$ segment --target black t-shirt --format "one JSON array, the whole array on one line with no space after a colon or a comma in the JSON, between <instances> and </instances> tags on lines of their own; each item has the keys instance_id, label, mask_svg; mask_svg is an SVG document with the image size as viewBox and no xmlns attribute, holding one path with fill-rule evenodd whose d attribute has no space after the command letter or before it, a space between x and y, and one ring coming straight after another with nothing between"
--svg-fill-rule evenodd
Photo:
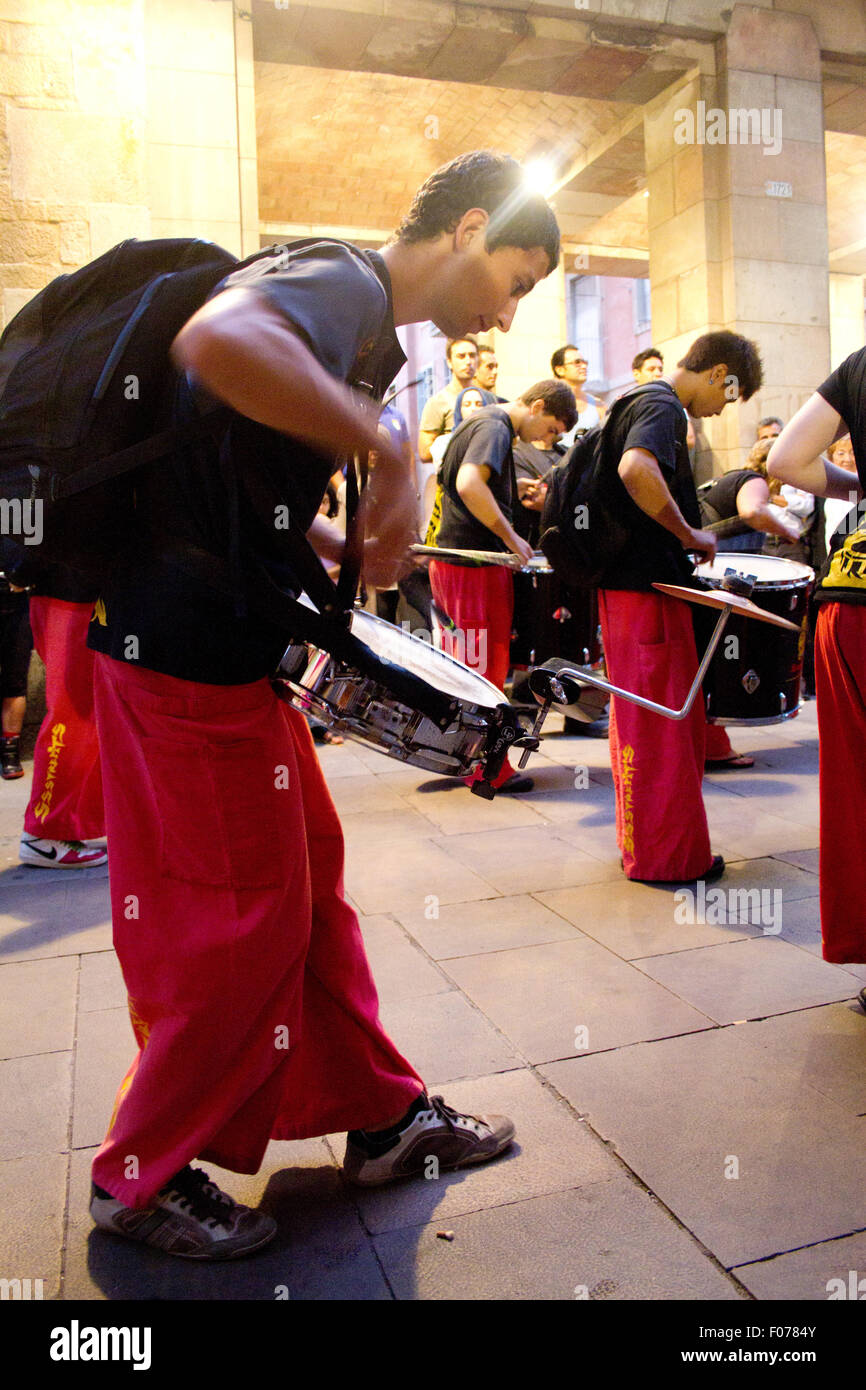
<instances>
[{"instance_id":1,"label":"black t-shirt","mask_svg":"<svg viewBox=\"0 0 866 1390\"><path fill-rule=\"evenodd\" d=\"M189 574L161 543L168 536L227 560L231 554L232 470L237 478L239 563L243 571L262 563L282 589L297 594L302 586L292 571L285 521L290 514L304 531L313 520L338 461L235 412L227 440L233 469L222 469L218 444L208 441L179 449L169 458L148 467L136 481L135 530L95 610L88 643L93 649L161 673L204 683L231 684L255 681L274 671L290 635L254 612L246 613L202 579ZM355 385L379 399L406 359L395 335L388 272L377 253L360 253L339 242L320 242L295 248L281 248L232 272L213 293L241 286L257 290L289 321L317 360L334 378ZM165 418L181 422L194 415L202 394L182 373L173 379Z\"/></svg>"},{"instance_id":2,"label":"black t-shirt","mask_svg":"<svg viewBox=\"0 0 866 1390\"><path fill-rule=\"evenodd\" d=\"M860 485L866 488L866 348L862 348L848 357L818 389L819 394L839 413L850 432ZM817 602L835 601L866 604L866 528L862 520L855 530L847 517L845 527L835 533L832 550L814 596ZM864 514L860 503L860 518Z\"/></svg>"},{"instance_id":3,"label":"black t-shirt","mask_svg":"<svg viewBox=\"0 0 866 1390\"><path fill-rule=\"evenodd\" d=\"M488 406L461 423L451 436L439 470L437 492L427 543L440 547L506 552L508 548L503 541L474 517L460 497L457 488L457 475L464 462L490 468L487 484L502 512L510 523L516 492L512 446L515 436L510 416L498 406ZM449 555L447 563L472 565Z\"/></svg>"},{"instance_id":4,"label":"black t-shirt","mask_svg":"<svg viewBox=\"0 0 866 1390\"><path fill-rule=\"evenodd\" d=\"M563 455L557 450L538 449L535 445L516 439L513 445L513 454L516 479L543 480L554 466L562 461ZM512 523L517 534L537 548L541 525L541 513L525 506L517 496L514 502Z\"/></svg>"},{"instance_id":5,"label":"black t-shirt","mask_svg":"<svg viewBox=\"0 0 866 1390\"><path fill-rule=\"evenodd\" d=\"M702 513L705 505L710 507L719 515L707 517L706 525L719 520L729 520L738 517L737 497L740 490L745 484L762 475L753 470L734 470L717 479L711 488L702 494L700 501Z\"/></svg>"},{"instance_id":6,"label":"black t-shirt","mask_svg":"<svg viewBox=\"0 0 866 1390\"><path fill-rule=\"evenodd\" d=\"M672 387L664 382L657 382L629 397L623 397L613 404L605 436L605 468L618 518L631 532L629 541L619 559L600 580L598 587L621 590L650 590L653 582L688 583L695 568L676 537L642 511L629 495L617 472L623 454L634 447L651 453L660 467L664 480L687 523L694 528L700 528L700 515L687 446L687 423L684 409Z\"/></svg>"}]
</instances>

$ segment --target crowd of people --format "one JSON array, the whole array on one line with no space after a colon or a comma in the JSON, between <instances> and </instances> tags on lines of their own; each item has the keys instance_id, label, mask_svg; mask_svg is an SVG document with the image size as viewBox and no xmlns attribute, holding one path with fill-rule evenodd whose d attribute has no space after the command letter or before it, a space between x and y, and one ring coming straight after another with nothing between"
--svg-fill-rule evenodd
<instances>
[{"instance_id":1,"label":"crowd of people","mask_svg":"<svg viewBox=\"0 0 866 1390\"><path fill-rule=\"evenodd\" d=\"M521 299L559 264L559 233L550 205L526 189L516 161L482 151L456 159L428 178L394 237L379 254L325 242L301 250L303 273L267 257L227 276L180 332L172 350L179 419L207 395L233 409L229 446L242 502L231 501L218 443L204 436L148 467L136 490L137 525L100 594L80 592L49 572L31 584L28 615L46 669L48 714L40 732L20 854L26 864L81 869L109 857L113 925L138 1051L120 1086L106 1137L94 1160L91 1214L98 1227L188 1259L225 1259L253 1252L274 1238L275 1221L235 1202L191 1162L198 1157L238 1172L257 1172L269 1141L347 1131L346 1178L368 1187L423 1173L432 1155L444 1169L486 1162L511 1145L515 1127L505 1116L461 1114L433 1095L384 1032L355 914L344 898L342 834L304 717L278 700L269 680L286 648L286 633L270 618L217 591L157 541L162 533L222 555L233 505L241 559L286 575L280 537L262 527L252 500L286 501L327 565L341 562L335 455L372 454L363 570L387 618L399 614L393 588L418 533L420 475L400 412L367 409L353 388L362 379L379 402L405 360L394 326L431 319L447 338L451 379L421 414L418 459L437 468L427 543L449 553L429 562L430 592L446 651L451 632L484 631L485 676L503 689L510 666L514 574L506 565L460 560L461 550L533 558L549 472L572 441L601 425L627 544L600 577L597 599L607 671L613 683L669 707L681 706L698 668L692 606L652 588L655 581L693 585L696 560L713 560L723 523L767 545L811 547L836 522L819 587L815 658L821 752L821 904L825 958L841 962L866 958L866 932L849 885L858 865L856 819L866 794L858 769L866 718L866 664L860 630L866 593L866 538L838 508L858 502L866 472L866 349L848 358L788 424L764 419L745 465L698 497L692 470L693 422L719 413L760 390L763 372L757 344L731 331L704 333L672 368L653 347L634 358L634 387L607 405L587 391L588 360L572 343L553 351L548 373L510 400L497 395L497 356L482 335L509 330ZM713 745L700 701L678 722L614 697L608 731L616 796L616 835L626 878L659 884L718 878L725 866L711 848L701 785L707 763L743 765L721 732ZM3 596L3 777L19 777L28 604L12 574ZM530 792L533 783L506 761L495 785L504 792Z\"/></svg>"}]
</instances>

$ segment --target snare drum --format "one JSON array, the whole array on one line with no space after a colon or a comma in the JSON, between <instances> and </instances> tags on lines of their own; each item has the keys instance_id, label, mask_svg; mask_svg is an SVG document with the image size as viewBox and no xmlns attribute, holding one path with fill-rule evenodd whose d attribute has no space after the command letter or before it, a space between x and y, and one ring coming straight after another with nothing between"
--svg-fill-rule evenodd
<instances>
[{"instance_id":1,"label":"snare drum","mask_svg":"<svg viewBox=\"0 0 866 1390\"><path fill-rule=\"evenodd\" d=\"M327 725L396 759L436 773L468 777L486 758L501 752L500 766L509 746L527 731L517 711L505 702L501 691L481 676L424 641L367 612L356 609L351 618L351 633L383 660L409 672L454 701L453 721L444 729L422 712L399 701L387 684L387 667L382 666L381 679L356 671L323 650L308 645L289 647L273 680L276 692L297 708L318 718Z\"/></svg>"},{"instance_id":2,"label":"snare drum","mask_svg":"<svg viewBox=\"0 0 866 1390\"><path fill-rule=\"evenodd\" d=\"M512 667L535 667L554 657L561 657L587 666L600 658L601 650L598 635L598 613L596 592L592 590L577 592L568 590L549 565L545 556L538 555L514 574L514 611L510 658Z\"/></svg>"},{"instance_id":3,"label":"snare drum","mask_svg":"<svg viewBox=\"0 0 866 1390\"><path fill-rule=\"evenodd\" d=\"M695 573L715 588L720 588L727 570L757 580L750 598L758 606L799 625L796 633L762 623L732 613L704 682L708 721L724 725L761 725L782 722L798 713L809 596L815 572L803 564L758 554L718 553L713 563L700 565Z\"/></svg>"}]
</instances>

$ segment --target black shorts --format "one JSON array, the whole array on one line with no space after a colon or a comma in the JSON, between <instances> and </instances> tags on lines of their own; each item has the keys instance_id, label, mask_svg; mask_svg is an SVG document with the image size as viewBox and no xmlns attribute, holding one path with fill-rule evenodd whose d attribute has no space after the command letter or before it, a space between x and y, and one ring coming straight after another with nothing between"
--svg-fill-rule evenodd
<instances>
[{"instance_id":1,"label":"black shorts","mask_svg":"<svg viewBox=\"0 0 866 1390\"><path fill-rule=\"evenodd\" d=\"M29 602L27 593L14 594L8 591L0 593L0 700L26 696L30 658L33 644L29 618Z\"/></svg>"}]
</instances>

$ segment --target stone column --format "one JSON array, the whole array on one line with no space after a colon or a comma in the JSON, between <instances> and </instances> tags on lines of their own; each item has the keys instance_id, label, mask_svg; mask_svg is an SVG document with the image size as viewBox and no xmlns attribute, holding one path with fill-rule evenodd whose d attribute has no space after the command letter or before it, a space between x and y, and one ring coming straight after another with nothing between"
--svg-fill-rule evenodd
<instances>
[{"instance_id":1,"label":"stone column","mask_svg":"<svg viewBox=\"0 0 866 1390\"><path fill-rule=\"evenodd\" d=\"M830 362L826 199L820 54L812 23L806 16L735 5L727 34L716 46L717 73L699 75L649 112L645 124L649 194L649 232L653 338L673 365L698 335L710 329L729 328L757 341L764 361L764 387L752 401L731 407L705 427L717 472L739 465L754 436L757 419L770 412L786 419L826 376Z\"/></svg>"},{"instance_id":2,"label":"stone column","mask_svg":"<svg viewBox=\"0 0 866 1390\"><path fill-rule=\"evenodd\" d=\"M831 272L829 277L830 299L830 324L831 364L834 368L853 352L862 348L866 339L864 325L864 276Z\"/></svg>"},{"instance_id":3,"label":"stone column","mask_svg":"<svg viewBox=\"0 0 866 1390\"><path fill-rule=\"evenodd\" d=\"M147 77L147 157L148 197L154 236L204 236L240 256L258 248L258 225L251 20L235 14L230 0L145 0L145 22Z\"/></svg>"},{"instance_id":4,"label":"stone column","mask_svg":"<svg viewBox=\"0 0 866 1390\"><path fill-rule=\"evenodd\" d=\"M150 234L146 180L144 63L140 4L135 0L115 0L111 5L70 5L61 0L0 0L0 227L0 285L4 325L34 293L61 272L76 268L124 236Z\"/></svg>"}]
</instances>

